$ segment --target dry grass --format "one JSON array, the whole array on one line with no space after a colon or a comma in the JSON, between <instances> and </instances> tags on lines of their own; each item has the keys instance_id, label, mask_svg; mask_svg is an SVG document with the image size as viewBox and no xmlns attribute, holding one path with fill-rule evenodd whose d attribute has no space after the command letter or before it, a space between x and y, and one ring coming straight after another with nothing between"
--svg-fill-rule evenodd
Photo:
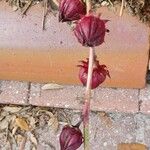
<instances>
[{"instance_id":1,"label":"dry grass","mask_svg":"<svg viewBox=\"0 0 150 150\"><path fill-rule=\"evenodd\" d=\"M130 14L131 14L138 17L141 20L146 23L150 24L150 0L124 0L124 7L122 8L126 8ZM47 4L45 5L45 0L6 0L12 7L14 11L20 10L21 11L23 15L27 13L28 9L30 9L30 7L38 3L40 3L41 5L48 7L46 8L48 12L53 12L53 11L58 9L58 3L55 3L59 1L55 0L46 0ZM105 6L110 7L114 7L119 4L121 7L122 0L93 0L92 3L93 8L98 7ZM120 13L122 13L121 11Z\"/></svg>"}]
</instances>

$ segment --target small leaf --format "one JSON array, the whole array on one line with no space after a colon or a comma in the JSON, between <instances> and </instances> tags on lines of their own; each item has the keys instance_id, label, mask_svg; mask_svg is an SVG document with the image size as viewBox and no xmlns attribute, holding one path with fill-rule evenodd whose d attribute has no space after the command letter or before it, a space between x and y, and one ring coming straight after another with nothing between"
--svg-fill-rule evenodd
<instances>
[{"instance_id":1,"label":"small leaf","mask_svg":"<svg viewBox=\"0 0 150 150\"><path fill-rule=\"evenodd\" d=\"M61 85L52 83L48 83L50 84L45 84L42 88L42 90L51 90L61 89L65 88Z\"/></svg>"},{"instance_id":2,"label":"small leaf","mask_svg":"<svg viewBox=\"0 0 150 150\"><path fill-rule=\"evenodd\" d=\"M59 124L57 117L55 115L49 119L48 124L55 132L58 130Z\"/></svg>"},{"instance_id":3,"label":"small leaf","mask_svg":"<svg viewBox=\"0 0 150 150\"><path fill-rule=\"evenodd\" d=\"M38 143L36 138L34 134L30 132L29 133L28 135L30 140L36 147Z\"/></svg>"},{"instance_id":4,"label":"small leaf","mask_svg":"<svg viewBox=\"0 0 150 150\"><path fill-rule=\"evenodd\" d=\"M23 108L21 107L16 107L10 106L6 106L2 108L4 109L3 110L7 112L14 113L15 113L21 110Z\"/></svg>"},{"instance_id":5,"label":"small leaf","mask_svg":"<svg viewBox=\"0 0 150 150\"><path fill-rule=\"evenodd\" d=\"M4 119L0 122L0 131L6 129L8 127L9 121L10 120Z\"/></svg>"},{"instance_id":6,"label":"small leaf","mask_svg":"<svg viewBox=\"0 0 150 150\"><path fill-rule=\"evenodd\" d=\"M17 126L20 127L21 130L29 131L29 127L25 119L23 118L16 118L16 120L15 121Z\"/></svg>"},{"instance_id":7,"label":"small leaf","mask_svg":"<svg viewBox=\"0 0 150 150\"><path fill-rule=\"evenodd\" d=\"M15 138L18 144L22 141L24 137L20 134L16 135L15 134Z\"/></svg>"},{"instance_id":8,"label":"small leaf","mask_svg":"<svg viewBox=\"0 0 150 150\"><path fill-rule=\"evenodd\" d=\"M42 114L43 113L47 114L48 115L50 116L48 117L53 117L54 114L52 112L45 110L41 109L43 110L39 110L36 115L38 116Z\"/></svg>"},{"instance_id":9,"label":"small leaf","mask_svg":"<svg viewBox=\"0 0 150 150\"><path fill-rule=\"evenodd\" d=\"M102 123L107 127L111 127L112 125L112 120L109 115L105 112L99 112L99 115Z\"/></svg>"},{"instance_id":10,"label":"small leaf","mask_svg":"<svg viewBox=\"0 0 150 150\"><path fill-rule=\"evenodd\" d=\"M33 129L35 129L36 125L35 127L36 122L35 118L33 118L32 116L28 118L28 119L30 123L30 127Z\"/></svg>"},{"instance_id":11,"label":"small leaf","mask_svg":"<svg viewBox=\"0 0 150 150\"><path fill-rule=\"evenodd\" d=\"M36 146L35 148L33 145L32 150L36 150Z\"/></svg>"},{"instance_id":12,"label":"small leaf","mask_svg":"<svg viewBox=\"0 0 150 150\"><path fill-rule=\"evenodd\" d=\"M17 11L18 9L18 7L14 5L13 5L12 9L14 10L12 11Z\"/></svg>"},{"instance_id":13,"label":"small leaf","mask_svg":"<svg viewBox=\"0 0 150 150\"><path fill-rule=\"evenodd\" d=\"M101 4L101 6L108 6L110 4L106 1L103 1Z\"/></svg>"}]
</instances>

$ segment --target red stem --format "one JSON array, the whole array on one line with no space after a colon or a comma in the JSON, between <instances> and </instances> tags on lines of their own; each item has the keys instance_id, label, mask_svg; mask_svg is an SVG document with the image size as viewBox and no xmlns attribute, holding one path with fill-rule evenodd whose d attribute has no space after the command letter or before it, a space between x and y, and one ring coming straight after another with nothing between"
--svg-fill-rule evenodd
<instances>
[{"instance_id":1,"label":"red stem","mask_svg":"<svg viewBox=\"0 0 150 150\"><path fill-rule=\"evenodd\" d=\"M90 108L91 92L91 83L92 79L93 65L94 58L95 54L94 49L93 47L90 47L89 60L88 71L88 75L86 87L85 96L85 100L82 112L84 131L84 150L88 150L90 149L89 146L89 122Z\"/></svg>"}]
</instances>

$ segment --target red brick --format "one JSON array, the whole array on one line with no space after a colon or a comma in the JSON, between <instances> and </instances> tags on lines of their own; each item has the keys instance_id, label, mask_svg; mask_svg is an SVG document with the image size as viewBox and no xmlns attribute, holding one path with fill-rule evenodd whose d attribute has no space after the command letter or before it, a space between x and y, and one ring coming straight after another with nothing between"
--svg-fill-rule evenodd
<instances>
[{"instance_id":1,"label":"red brick","mask_svg":"<svg viewBox=\"0 0 150 150\"><path fill-rule=\"evenodd\" d=\"M52 15L47 16L46 31L42 31L41 23L42 19L42 8L38 5L37 5L31 9L24 18L16 12L13 12L11 7L8 6L8 3L1 2L0 7L0 29L1 33L0 38L0 79L9 79L45 82L50 82L55 81L56 83L69 84L79 84L78 75L78 69L76 66L79 60L86 58L88 56L88 52L87 48L83 47L78 43L67 24L63 23L58 23L58 19ZM106 8L101 8L99 10L102 14L101 18L109 19L110 20L107 24L107 28L111 31L106 37L103 45L96 48L97 54L101 62L107 65L111 75L111 80L108 79L103 85L109 87L117 87L140 88L144 87L145 83L145 77L147 68L149 47L149 28L138 20L137 18L131 16L126 13L121 17L118 16L119 13L110 11Z\"/></svg>"},{"instance_id":2,"label":"red brick","mask_svg":"<svg viewBox=\"0 0 150 150\"><path fill-rule=\"evenodd\" d=\"M103 88L99 88L92 93L91 110L101 111L116 112L130 112L134 113L138 112L138 90L128 89L121 89ZM33 84L31 85L30 98L30 104L40 106L44 106L57 107L64 108L81 109L83 100L84 88L79 86L64 86L64 89L54 90L50 90L44 91L40 89L42 85L38 84Z\"/></svg>"},{"instance_id":3,"label":"red brick","mask_svg":"<svg viewBox=\"0 0 150 150\"><path fill-rule=\"evenodd\" d=\"M23 82L11 81L1 81L0 86L0 92L1 90L0 99L0 103L3 104L14 104L23 105L27 104L28 94L28 83Z\"/></svg>"},{"instance_id":4,"label":"red brick","mask_svg":"<svg viewBox=\"0 0 150 150\"><path fill-rule=\"evenodd\" d=\"M148 150L147 146L142 144L135 143L131 143L129 144L125 143L123 144L124 143L118 145L118 150Z\"/></svg>"}]
</instances>

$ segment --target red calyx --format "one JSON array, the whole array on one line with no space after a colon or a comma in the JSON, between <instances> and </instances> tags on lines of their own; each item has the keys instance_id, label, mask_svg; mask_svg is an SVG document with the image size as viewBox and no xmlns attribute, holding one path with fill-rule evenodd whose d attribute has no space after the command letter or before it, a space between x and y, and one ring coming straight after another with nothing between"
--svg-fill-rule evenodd
<instances>
[{"instance_id":1,"label":"red calyx","mask_svg":"<svg viewBox=\"0 0 150 150\"><path fill-rule=\"evenodd\" d=\"M92 47L97 46L98 46L104 42L105 32L109 32L108 31L105 26L105 22L106 24L107 20L102 20L98 17L92 15L88 15L88 16L83 17L77 24L74 30L74 33L77 38L79 42L80 43L84 46Z\"/></svg>"},{"instance_id":2,"label":"red calyx","mask_svg":"<svg viewBox=\"0 0 150 150\"><path fill-rule=\"evenodd\" d=\"M106 76L110 77L109 71L107 70L105 65L100 65L98 60L95 59L94 61L93 70L92 76L91 89L93 89L97 88L100 84L104 82L106 78ZM87 61L81 61L82 64L77 66L80 67L79 74L79 78L83 85L86 86L88 73L88 65L89 61L87 58Z\"/></svg>"},{"instance_id":3,"label":"red calyx","mask_svg":"<svg viewBox=\"0 0 150 150\"><path fill-rule=\"evenodd\" d=\"M65 128L64 126L60 135L60 140L59 138L60 142L61 150L76 150L80 147L83 142L83 139L81 129L80 131L79 127L66 125Z\"/></svg>"},{"instance_id":4,"label":"red calyx","mask_svg":"<svg viewBox=\"0 0 150 150\"><path fill-rule=\"evenodd\" d=\"M70 21L79 20L81 17L82 16L86 14L86 7L84 3L80 0L62 0L60 1L59 12L59 21L62 22Z\"/></svg>"}]
</instances>

